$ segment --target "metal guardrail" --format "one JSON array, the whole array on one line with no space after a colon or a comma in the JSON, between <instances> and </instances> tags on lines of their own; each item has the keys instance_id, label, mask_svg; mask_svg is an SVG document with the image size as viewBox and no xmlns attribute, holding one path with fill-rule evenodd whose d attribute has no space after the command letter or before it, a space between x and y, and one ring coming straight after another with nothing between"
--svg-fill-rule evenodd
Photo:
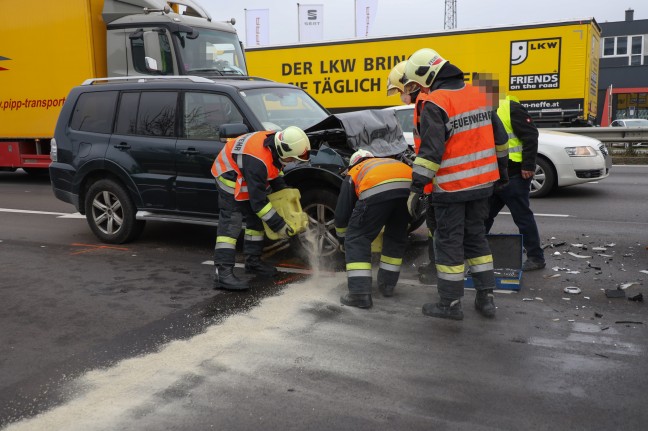
<instances>
[{"instance_id":1,"label":"metal guardrail","mask_svg":"<svg viewBox=\"0 0 648 431\"><path fill-rule=\"evenodd\" d=\"M575 127L571 128L543 128L540 130L550 130L576 134L594 138L606 143L629 143L648 142L648 128L644 128L640 127L636 128L608 127Z\"/></svg>"}]
</instances>

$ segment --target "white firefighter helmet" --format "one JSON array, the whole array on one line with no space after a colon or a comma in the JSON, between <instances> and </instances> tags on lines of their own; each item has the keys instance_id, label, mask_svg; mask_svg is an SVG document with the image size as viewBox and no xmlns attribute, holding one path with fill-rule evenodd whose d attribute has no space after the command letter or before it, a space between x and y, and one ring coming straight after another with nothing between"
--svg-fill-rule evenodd
<instances>
[{"instance_id":1,"label":"white firefighter helmet","mask_svg":"<svg viewBox=\"0 0 648 431\"><path fill-rule=\"evenodd\" d=\"M293 158L305 162L309 160L310 144L309 138L303 130L294 126L290 126L285 129L276 133L274 139L275 143L275 147L280 158L283 159Z\"/></svg>"},{"instance_id":2,"label":"white firefighter helmet","mask_svg":"<svg viewBox=\"0 0 648 431\"><path fill-rule=\"evenodd\" d=\"M434 49L424 48L415 52L407 61L405 68L404 81L404 89L406 93L410 93L416 90L417 83L420 87L430 88L439 71L447 61L438 54Z\"/></svg>"},{"instance_id":3,"label":"white firefighter helmet","mask_svg":"<svg viewBox=\"0 0 648 431\"><path fill-rule=\"evenodd\" d=\"M390 72L388 76L387 87L387 96L390 96L398 94L402 94L404 91L404 85L401 81L405 71L405 66L408 61L402 61L395 66Z\"/></svg>"},{"instance_id":4,"label":"white firefighter helmet","mask_svg":"<svg viewBox=\"0 0 648 431\"><path fill-rule=\"evenodd\" d=\"M351 156L349 160L349 166L353 166L363 159L366 158L371 158L375 156L369 151L363 149L359 149L354 153Z\"/></svg>"}]
</instances>

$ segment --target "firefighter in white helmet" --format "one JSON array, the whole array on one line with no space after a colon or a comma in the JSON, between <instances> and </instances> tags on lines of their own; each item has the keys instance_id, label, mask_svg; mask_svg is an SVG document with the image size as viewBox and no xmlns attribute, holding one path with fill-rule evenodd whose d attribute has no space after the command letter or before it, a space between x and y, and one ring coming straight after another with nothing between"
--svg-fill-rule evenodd
<instances>
[{"instance_id":1,"label":"firefighter in white helmet","mask_svg":"<svg viewBox=\"0 0 648 431\"><path fill-rule=\"evenodd\" d=\"M414 143L414 151L417 155L420 147L419 123L420 113L420 101L418 97L422 92L419 86L411 93L405 93L403 78L407 61L402 61L391 70L387 80L388 85L387 90L388 97L399 93L402 102L405 104L415 104L414 108L412 128ZM420 282L424 284L433 284L436 280L436 273L434 251L433 239L436 228L436 220L432 205L427 205L426 212L426 225L428 229L428 263L419 266L418 269ZM424 190L424 194L420 199L428 199L432 191L432 185L428 184Z\"/></svg>"},{"instance_id":2,"label":"firefighter in white helmet","mask_svg":"<svg viewBox=\"0 0 648 431\"><path fill-rule=\"evenodd\" d=\"M420 147L414 162L411 191L408 201L408 210L415 214L425 187L429 184L433 185L431 204L433 204L437 225L434 237L434 247L440 302L423 304L423 314L434 317L460 320L464 318L460 301L464 292L465 259L469 266L476 290L475 309L486 317L495 317L493 291L495 284L492 256L485 232L484 221L488 213L488 201L493 192L495 182L507 182L507 135L499 119L494 115L484 94L474 87L464 82L464 73L432 49L417 50L407 61L403 80L405 93L420 87Z\"/></svg>"},{"instance_id":3,"label":"firefighter in white helmet","mask_svg":"<svg viewBox=\"0 0 648 431\"><path fill-rule=\"evenodd\" d=\"M374 157L372 153L366 150L360 149L351 156L349 169L340 191L335 212L335 222L336 232L345 253L348 287L348 293L340 298L342 304L362 308L371 308L372 302L371 244L384 226L383 244L377 278L378 287L383 296L388 297L392 296L399 277L402 260L407 244L407 230L410 219L406 204L411 182L411 167L395 159Z\"/></svg>"},{"instance_id":4,"label":"firefighter in white helmet","mask_svg":"<svg viewBox=\"0 0 648 431\"><path fill-rule=\"evenodd\" d=\"M281 175L283 165L292 162L305 162L309 161L310 142L304 131L297 127L291 126L280 132L263 131L246 134L229 141L219 153L212 167L212 173L216 179L219 195L219 222L214 257L215 266L214 287L232 290L243 290L249 287L247 283L236 276L233 271L235 262L236 242L242 228L243 217L246 223L243 252L246 256L245 267L246 272L268 277L276 275L277 271L275 267L261 260L265 232L263 222L282 238L288 238L294 234L289 226L273 207L267 197L269 186L273 193L287 187Z\"/></svg>"}]
</instances>

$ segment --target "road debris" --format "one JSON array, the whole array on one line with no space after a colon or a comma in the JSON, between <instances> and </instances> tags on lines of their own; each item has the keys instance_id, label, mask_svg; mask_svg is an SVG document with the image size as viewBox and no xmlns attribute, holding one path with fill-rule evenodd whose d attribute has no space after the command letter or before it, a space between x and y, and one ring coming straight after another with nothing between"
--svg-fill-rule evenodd
<instances>
[{"instance_id":1,"label":"road debris","mask_svg":"<svg viewBox=\"0 0 648 431\"><path fill-rule=\"evenodd\" d=\"M634 285L640 285L640 283L636 281L632 281L634 282L630 282L624 283L618 286L618 289L624 290Z\"/></svg>"},{"instance_id":2,"label":"road debris","mask_svg":"<svg viewBox=\"0 0 648 431\"><path fill-rule=\"evenodd\" d=\"M641 274L642 273L648 274L648 270L640 270Z\"/></svg>"},{"instance_id":3,"label":"road debris","mask_svg":"<svg viewBox=\"0 0 648 431\"><path fill-rule=\"evenodd\" d=\"M588 255L580 255L572 252L568 252L568 254L574 257L579 258L583 258L581 259L588 258L592 258L592 256Z\"/></svg>"},{"instance_id":4,"label":"road debris","mask_svg":"<svg viewBox=\"0 0 648 431\"><path fill-rule=\"evenodd\" d=\"M554 278L561 277L561 274L550 274L552 275L547 275L543 276L543 278L548 279L550 278Z\"/></svg>"},{"instance_id":5,"label":"road debris","mask_svg":"<svg viewBox=\"0 0 648 431\"><path fill-rule=\"evenodd\" d=\"M581 293L581 289L575 286L568 286L563 289L565 293L572 294L579 294Z\"/></svg>"},{"instance_id":6,"label":"road debris","mask_svg":"<svg viewBox=\"0 0 648 431\"><path fill-rule=\"evenodd\" d=\"M596 312L594 313L595 317L600 318L604 317L602 316L604 315L598 312Z\"/></svg>"},{"instance_id":7,"label":"road debris","mask_svg":"<svg viewBox=\"0 0 648 431\"><path fill-rule=\"evenodd\" d=\"M609 243L605 244L605 247L613 247L617 244L615 243Z\"/></svg>"},{"instance_id":8,"label":"road debris","mask_svg":"<svg viewBox=\"0 0 648 431\"><path fill-rule=\"evenodd\" d=\"M592 251L607 251L607 248L605 247L594 247L593 246Z\"/></svg>"},{"instance_id":9,"label":"road debris","mask_svg":"<svg viewBox=\"0 0 648 431\"><path fill-rule=\"evenodd\" d=\"M595 355L603 358L609 358L609 357L603 354L597 353L595 353Z\"/></svg>"},{"instance_id":10,"label":"road debris","mask_svg":"<svg viewBox=\"0 0 648 431\"><path fill-rule=\"evenodd\" d=\"M611 298L620 298L625 297L625 291L617 289L605 289L605 293L606 297Z\"/></svg>"},{"instance_id":11,"label":"road debris","mask_svg":"<svg viewBox=\"0 0 648 431\"><path fill-rule=\"evenodd\" d=\"M632 321L626 320L623 320L619 321L615 321L616 324L643 324L643 322L639 321Z\"/></svg>"},{"instance_id":12,"label":"road debris","mask_svg":"<svg viewBox=\"0 0 648 431\"><path fill-rule=\"evenodd\" d=\"M636 295L631 297L628 297L628 300L638 302L643 302L643 295L644 294L640 293Z\"/></svg>"},{"instance_id":13,"label":"road debris","mask_svg":"<svg viewBox=\"0 0 648 431\"><path fill-rule=\"evenodd\" d=\"M586 262L588 263L588 267L596 270L600 270L603 269L599 266L592 265L590 262Z\"/></svg>"}]
</instances>

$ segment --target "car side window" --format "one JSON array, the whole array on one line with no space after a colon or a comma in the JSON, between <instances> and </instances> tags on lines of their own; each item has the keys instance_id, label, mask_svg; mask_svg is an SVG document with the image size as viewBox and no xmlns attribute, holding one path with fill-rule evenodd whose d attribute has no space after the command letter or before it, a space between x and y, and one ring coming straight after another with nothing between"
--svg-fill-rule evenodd
<instances>
[{"instance_id":1,"label":"car side window","mask_svg":"<svg viewBox=\"0 0 648 431\"><path fill-rule=\"evenodd\" d=\"M140 92L131 92L129 93L122 93L116 122L115 133L123 135L132 135L136 134L137 111L139 106Z\"/></svg>"},{"instance_id":2,"label":"car side window","mask_svg":"<svg viewBox=\"0 0 648 431\"><path fill-rule=\"evenodd\" d=\"M611 127L621 127L621 126L620 122L619 122L615 120L611 123Z\"/></svg>"},{"instance_id":3,"label":"car side window","mask_svg":"<svg viewBox=\"0 0 648 431\"><path fill-rule=\"evenodd\" d=\"M70 129L88 132L110 134L112 130L115 108L118 92L114 91L107 91L105 92L90 92L81 94L77 101L70 123Z\"/></svg>"},{"instance_id":4,"label":"car side window","mask_svg":"<svg viewBox=\"0 0 648 431\"><path fill-rule=\"evenodd\" d=\"M220 94L197 92L186 92L184 98L183 121L183 126L182 137L189 139L210 140L217 140L220 138L219 133L219 129L222 124L233 123L244 123L243 116L229 97Z\"/></svg>"},{"instance_id":5,"label":"car side window","mask_svg":"<svg viewBox=\"0 0 648 431\"><path fill-rule=\"evenodd\" d=\"M141 135L150 136L171 137L175 135L175 129L176 109L178 92L153 91L141 93L139 105L137 113L136 134Z\"/></svg>"}]
</instances>

